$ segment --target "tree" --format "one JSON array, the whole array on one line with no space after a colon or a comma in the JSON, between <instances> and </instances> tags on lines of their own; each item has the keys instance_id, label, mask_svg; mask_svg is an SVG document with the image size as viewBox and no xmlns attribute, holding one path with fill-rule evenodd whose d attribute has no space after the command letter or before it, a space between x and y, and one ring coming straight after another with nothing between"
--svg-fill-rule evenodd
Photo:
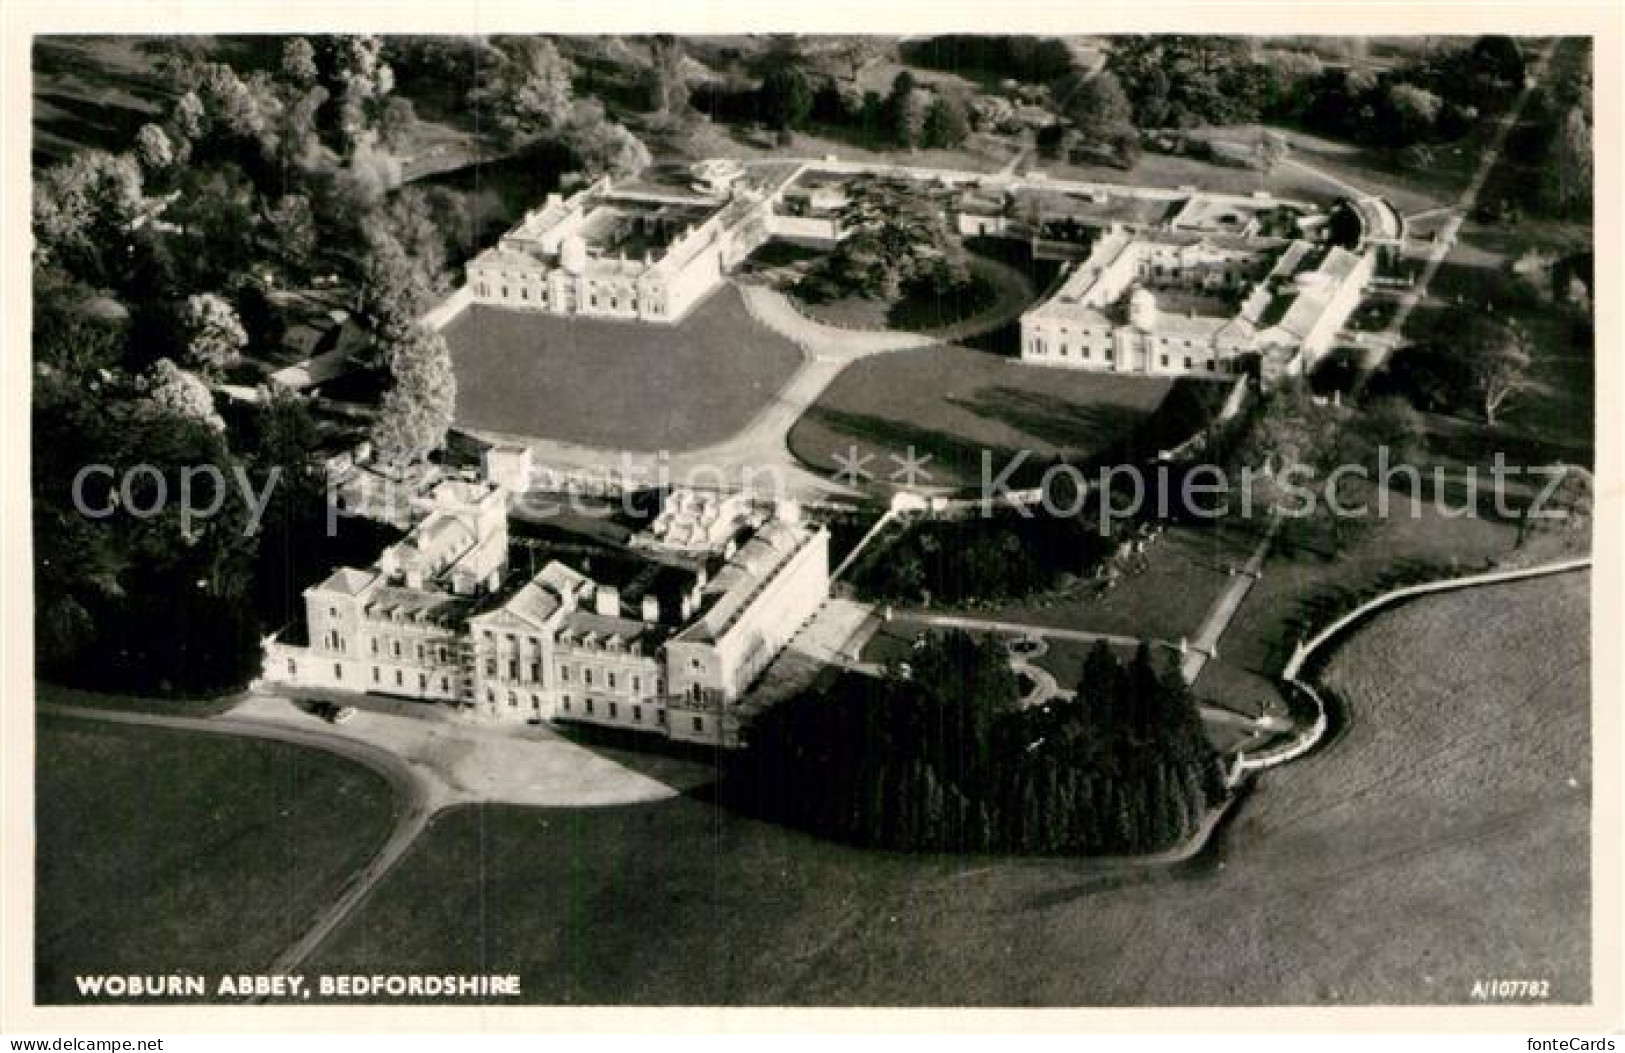
<instances>
[{"instance_id":1,"label":"tree","mask_svg":"<svg viewBox=\"0 0 1625 1053\"><path fill-rule=\"evenodd\" d=\"M880 178L866 178L852 182L839 220L846 234L834 250L803 278L802 289L816 298L833 298L847 294L895 300L907 286L917 286L944 296L970 279L964 248L949 227L940 204L927 193L905 181Z\"/></svg>"},{"instance_id":2,"label":"tree","mask_svg":"<svg viewBox=\"0 0 1625 1053\"><path fill-rule=\"evenodd\" d=\"M1552 145L1551 177L1555 185L1556 204L1564 211L1589 208L1593 190L1593 139L1591 126L1584 108L1579 104L1568 109Z\"/></svg>"},{"instance_id":3,"label":"tree","mask_svg":"<svg viewBox=\"0 0 1625 1053\"><path fill-rule=\"evenodd\" d=\"M432 291L420 268L406 252L398 238L375 222L364 231L368 247L357 294L357 313L371 328L380 357L389 358L395 347L410 341L420 317L431 305Z\"/></svg>"},{"instance_id":4,"label":"tree","mask_svg":"<svg viewBox=\"0 0 1625 1053\"><path fill-rule=\"evenodd\" d=\"M637 174L651 163L651 154L645 145L625 126L606 119L601 104L593 99L578 105L565 131L564 140L582 171L591 179L607 174L616 179L628 178Z\"/></svg>"},{"instance_id":5,"label":"tree","mask_svg":"<svg viewBox=\"0 0 1625 1053\"><path fill-rule=\"evenodd\" d=\"M969 134L970 122L965 105L957 95L943 93L935 96L931 103L925 119L923 132L924 144L932 148L953 148L961 144Z\"/></svg>"},{"instance_id":6,"label":"tree","mask_svg":"<svg viewBox=\"0 0 1625 1053\"><path fill-rule=\"evenodd\" d=\"M686 53L681 38L666 33L652 37L650 44L651 62L644 74L644 85L649 108L658 114L669 117L683 116L689 111L689 92L685 72Z\"/></svg>"},{"instance_id":7,"label":"tree","mask_svg":"<svg viewBox=\"0 0 1625 1053\"><path fill-rule=\"evenodd\" d=\"M388 149L398 153L405 152L411 141L411 136L418 123L414 105L411 100L399 95L392 95L382 104L377 117L378 134L383 145Z\"/></svg>"},{"instance_id":8,"label":"tree","mask_svg":"<svg viewBox=\"0 0 1625 1053\"><path fill-rule=\"evenodd\" d=\"M169 167L176 159L174 147L161 125L149 123L142 126L137 132L135 150L136 155L143 167L149 172L158 172Z\"/></svg>"},{"instance_id":9,"label":"tree","mask_svg":"<svg viewBox=\"0 0 1625 1053\"><path fill-rule=\"evenodd\" d=\"M780 65L769 71L762 81L758 91L758 108L763 120L770 127L780 130L792 130L802 127L812 112L814 93L804 73L794 66Z\"/></svg>"},{"instance_id":10,"label":"tree","mask_svg":"<svg viewBox=\"0 0 1625 1053\"><path fill-rule=\"evenodd\" d=\"M1267 172L1272 171L1290 155L1290 145L1282 134L1273 130L1261 129L1254 143L1254 155L1260 169Z\"/></svg>"},{"instance_id":11,"label":"tree","mask_svg":"<svg viewBox=\"0 0 1625 1053\"><path fill-rule=\"evenodd\" d=\"M268 160L276 155L283 104L270 78L262 73L243 79L231 66L216 62L205 65L197 92L207 119L206 129L210 134L229 137L254 143Z\"/></svg>"},{"instance_id":12,"label":"tree","mask_svg":"<svg viewBox=\"0 0 1625 1053\"><path fill-rule=\"evenodd\" d=\"M194 141L202 137L207 129L207 115L203 102L195 90L188 90L178 97L171 111L170 121L172 126L184 140Z\"/></svg>"},{"instance_id":13,"label":"tree","mask_svg":"<svg viewBox=\"0 0 1625 1053\"><path fill-rule=\"evenodd\" d=\"M492 122L514 146L525 145L560 128L571 117L574 101L572 83L573 67L560 53L552 41L544 37L522 37L502 39L495 51L501 59L486 71L474 93L476 114L488 113Z\"/></svg>"},{"instance_id":14,"label":"tree","mask_svg":"<svg viewBox=\"0 0 1625 1053\"><path fill-rule=\"evenodd\" d=\"M266 213L267 225L273 233L275 254L283 265L296 272L303 272L312 263L317 245L317 233L313 211L309 199L301 194L286 194L279 198Z\"/></svg>"},{"instance_id":15,"label":"tree","mask_svg":"<svg viewBox=\"0 0 1625 1053\"><path fill-rule=\"evenodd\" d=\"M327 89L319 85L314 85L292 99L283 111L279 137L279 158L282 163L308 173L330 171L336 162L333 152L322 143L319 124L322 111L330 97Z\"/></svg>"},{"instance_id":16,"label":"tree","mask_svg":"<svg viewBox=\"0 0 1625 1053\"><path fill-rule=\"evenodd\" d=\"M128 335L128 312L114 301L98 295L93 288L67 278L55 269L36 273L32 294L33 317L32 348L35 362L63 373L75 384L95 390L98 372L117 368L124 357Z\"/></svg>"},{"instance_id":17,"label":"tree","mask_svg":"<svg viewBox=\"0 0 1625 1053\"><path fill-rule=\"evenodd\" d=\"M32 217L36 262L57 262L72 273L98 284L106 281L129 240L130 231L146 205L140 166L128 155L91 150L75 153L69 160L44 171L34 182Z\"/></svg>"},{"instance_id":18,"label":"tree","mask_svg":"<svg viewBox=\"0 0 1625 1053\"><path fill-rule=\"evenodd\" d=\"M417 325L405 341L392 348L388 364L395 383L385 396L371 435L376 452L390 465L405 467L420 462L442 447L455 414L456 384L449 351L442 336Z\"/></svg>"},{"instance_id":19,"label":"tree","mask_svg":"<svg viewBox=\"0 0 1625 1053\"><path fill-rule=\"evenodd\" d=\"M1104 155L1125 166L1131 165L1138 156L1138 133L1133 122L1133 110L1116 76L1109 72L1103 72L1083 82L1073 93L1066 107L1066 114L1071 121L1082 147L1091 154Z\"/></svg>"},{"instance_id":20,"label":"tree","mask_svg":"<svg viewBox=\"0 0 1625 1053\"><path fill-rule=\"evenodd\" d=\"M921 90L915 89L894 98L891 105L893 135L897 145L913 150L926 144L926 125L930 108L930 97Z\"/></svg>"},{"instance_id":21,"label":"tree","mask_svg":"<svg viewBox=\"0 0 1625 1053\"><path fill-rule=\"evenodd\" d=\"M314 47L305 37L293 37L284 42L281 57L281 72L290 83L301 89L308 89L315 85L319 75Z\"/></svg>"},{"instance_id":22,"label":"tree","mask_svg":"<svg viewBox=\"0 0 1625 1053\"><path fill-rule=\"evenodd\" d=\"M206 382L196 374L183 369L167 358L158 360L143 378L140 386L154 408L162 413L201 423L218 432L224 432L225 425L215 408L212 394Z\"/></svg>"},{"instance_id":23,"label":"tree","mask_svg":"<svg viewBox=\"0 0 1625 1053\"><path fill-rule=\"evenodd\" d=\"M1530 345L1527 333L1515 321L1503 322L1480 315L1473 315L1460 339L1451 343L1464 370L1469 392L1477 401L1489 426L1495 427L1499 413L1510 399L1528 386L1528 370L1531 362Z\"/></svg>"},{"instance_id":24,"label":"tree","mask_svg":"<svg viewBox=\"0 0 1625 1053\"><path fill-rule=\"evenodd\" d=\"M1532 532L1559 530L1570 535L1589 535L1593 516L1595 479L1592 473L1582 466L1557 464L1545 469L1559 474L1558 480L1542 502L1531 501L1520 514L1517 545L1522 546Z\"/></svg>"},{"instance_id":25,"label":"tree","mask_svg":"<svg viewBox=\"0 0 1625 1053\"><path fill-rule=\"evenodd\" d=\"M187 362L208 375L217 376L237 359L247 341L247 335L232 305L220 295L207 293L189 296L183 314L183 324L186 335Z\"/></svg>"},{"instance_id":26,"label":"tree","mask_svg":"<svg viewBox=\"0 0 1625 1053\"><path fill-rule=\"evenodd\" d=\"M1443 103L1438 95L1409 83L1395 83L1388 88L1385 98L1386 136L1389 146L1405 146L1427 137L1431 134L1440 115Z\"/></svg>"},{"instance_id":27,"label":"tree","mask_svg":"<svg viewBox=\"0 0 1625 1053\"><path fill-rule=\"evenodd\" d=\"M1503 35L1488 35L1477 38L1470 51L1470 64L1474 71L1510 87L1517 87L1523 84L1526 74L1525 62L1517 42L1512 37Z\"/></svg>"}]
</instances>

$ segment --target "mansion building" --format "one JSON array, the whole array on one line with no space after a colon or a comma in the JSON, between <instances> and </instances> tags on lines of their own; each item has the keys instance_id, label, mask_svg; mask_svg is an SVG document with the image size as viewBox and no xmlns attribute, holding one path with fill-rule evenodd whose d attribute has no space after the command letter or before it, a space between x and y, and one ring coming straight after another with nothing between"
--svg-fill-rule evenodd
<instances>
[{"instance_id":1,"label":"mansion building","mask_svg":"<svg viewBox=\"0 0 1625 1053\"><path fill-rule=\"evenodd\" d=\"M626 551L603 581L554 559L520 572L511 556L505 488L453 479L442 482L421 503L417 525L368 568L341 568L305 593L307 639L274 639L267 644L266 680L291 688L366 692L446 704L473 718L505 722L573 721L645 731L680 740L730 746L739 743L737 701L828 597L828 532L804 523L793 503L731 521L739 529L707 535L687 519L714 521L704 500L679 490L667 498L678 506L643 545ZM698 537L711 535L717 544L702 551ZM664 542L680 534L681 550Z\"/></svg>"},{"instance_id":2,"label":"mansion building","mask_svg":"<svg viewBox=\"0 0 1625 1053\"><path fill-rule=\"evenodd\" d=\"M473 303L554 314L674 324L723 281L725 274L769 237L763 197L739 181L743 169L712 165L689 189L637 184L617 185L607 176L567 199L555 193L490 248L473 258L464 268Z\"/></svg>"},{"instance_id":3,"label":"mansion building","mask_svg":"<svg viewBox=\"0 0 1625 1053\"><path fill-rule=\"evenodd\" d=\"M1183 375L1232 373L1258 362L1264 381L1307 371L1327 349L1360 301L1375 266L1375 254L1307 241L1174 230L1131 231L1116 227L1097 238L1087 258L1072 269L1047 300L1029 310L1021 319L1021 359L1032 364L1116 372Z\"/></svg>"},{"instance_id":4,"label":"mansion building","mask_svg":"<svg viewBox=\"0 0 1625 1053\"><path fill-rule=\"evenodd\" d=\"M828 156L824 160L696 163L680 178L602 179L567 199L556 194L465 267L471 303L555 314L673 324L724 281L730 271L771 238L827 249L845 237L845 212L858 182L879 179L909 183L941 200L946 219L961 236L1026 240L1035 259L1061 260L1069 269L1052 293L1021 316L1021 359L1036 365L1164 375L1216 375L1257 368L1264 382L1306 371L1328 350L1382 261L1395 263L1406 241L1405 223L1389 203L1375 196L1342 201L1330 212L1261 192L1245 196L1204 191L1046 180L1040 172L1017 176L846 162ZM1334 217L1344 232L1345 248L1330 241Z\"/></svg>"}]
</instances>

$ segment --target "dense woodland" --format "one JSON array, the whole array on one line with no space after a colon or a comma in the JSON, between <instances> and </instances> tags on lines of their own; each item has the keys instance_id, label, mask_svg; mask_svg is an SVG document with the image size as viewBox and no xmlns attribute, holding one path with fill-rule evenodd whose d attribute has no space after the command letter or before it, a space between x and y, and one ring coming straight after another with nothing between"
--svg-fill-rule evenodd
<instances>
[{"instance_id":1,"label":"dense woodland","mask_svg":"<svg viewBox=\"0 0 1625 1053\"><path fill-rule=\"evenodd\" d=\"M439 451L452 419L456 385L444 340L416 320L451 283L454 266L474 248L466 197L449 188L402 187L398 151L416 123L411 101L397 94L389 49L414 62L418 50L376 37L266 38L249 42L170 37L147 44L166 107L162 118L140 127L124 150L85 149L37 174L33 202L34 325L33 460L38 664L43 673L75 683L156 694L209 694L239 686L259 672L259 635L281 628L296 615L299 591L339 558L348 539L328 536L325 486L317 455L323 432L302 398L266 389L258 403L236 404L218 393L221 383L256 386L261 372L243 361L245 350L275 361L283 335L277 290L337 286L368 338L361 355L388 377L379 418L369 436L383 460L406 467ZM539 64L522 43L491 47L490 74L477 85L484 105L505 117L517 142L543 123L524 70ZM621 163L621 136L598 111L579 109L566 90L548 127L582 171ZM179 498L184 476L212 466L228 484L220 513L201 523L184 523ZM258 529L252 529L243 487L269 497ZM82 468L96 464L115 471L89 476L77 499L73 488ZM77 503L109 512L87 517Z\"/></svg>"},{"instance_id":2,"label":"dense woodland","mask_svg":"<svg viewBox=\"0 0 1625 1053\"><path fill-rule=\"evenodd\" d=\"M1075 700L1022 711L1014 705L1020 689L999 641L950 633L932 638L883 679L849 674L828 690L798 698L768 711L751 729L748 748L725 774L724 793L740 808L844 841L892 849L1087 854L1140 854L1170 849L1188 839L1224 793L1218 765L1190 693L1174 667L1159 671L1147 645L1125 664L1102 643L1088 657Z\"/></svg>"}]
</instances>

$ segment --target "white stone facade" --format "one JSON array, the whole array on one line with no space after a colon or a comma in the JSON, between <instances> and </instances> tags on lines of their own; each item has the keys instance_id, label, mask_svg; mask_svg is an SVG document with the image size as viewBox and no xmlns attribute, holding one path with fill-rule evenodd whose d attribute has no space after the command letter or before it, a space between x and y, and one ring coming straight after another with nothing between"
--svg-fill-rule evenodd
<instances>
[{"instance_id":1,"label":"white stone facade","mask_svg":"<svg viewBox=\"0 0 1625 1053\"><path fill-rule=\"evenodd\" d=\"M1358 304L1374 268L1374 255L1302 241L1165 231L1133 232L1117 228L1102 236L1049 299L1028 311L1021 320L1021 360L1044 366L1162 375L1223 375L1260 361L1266 379L1303 371L1329 349L1334 337Z\"/></svg>"},{"instance_id":2,"label":"white stone facade","mask_svg":"<svg viewBox=\"0 0 1625 1053\"><path fill-rule=\"evenodd\" d=\"M554 560L523 582L507 573L505 491L499 486L445 483L412 533L367 569L341 568L305 593L308 642L270 641L264 679L292 689L316 692L367 692L452 705L469 718L503 722L565 721L627 728L689 741L731 746L739 741L732 707L829 594L828 534L802 523L792 506L765 517L748 541L711 564L696 563L684 594L671 603L646 594L636 602Z\"/></svg>"}]
</instances>

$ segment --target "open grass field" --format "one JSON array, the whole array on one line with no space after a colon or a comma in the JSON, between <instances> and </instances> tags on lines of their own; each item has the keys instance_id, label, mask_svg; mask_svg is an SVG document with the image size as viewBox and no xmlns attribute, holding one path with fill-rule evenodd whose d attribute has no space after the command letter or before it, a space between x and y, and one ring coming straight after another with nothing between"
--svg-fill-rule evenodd
<instances>
[{"instance_id":1,"label":"open grass field","mask_svg":"<svg viewBox=\"0 0 1625 1053\"><path fill-rule=\"evenodd\" d=\"M273 742L46 716L37 723L36 998L43 1003L78 1002L75 974L187 974L207 976L209 989L222 974L260 972L303 931L382 844L393 819L393 798L385 780L369 770L321 752Z\"/></svg>"},{"instance_id":2,"label":"open grass field","mask_svg":"<svg viewBox=\"0 0 1625 1053\"><path fill-rule=\"evenodd\" d=\"M1454 563L1462 574L1484 569L1489 558L1502 559L1511 553L1516 540L1516 526L1472 515L1449 516L1429 501L1414 503L1403 495L1392 494L1390 516L1355 522L1353 536L1334 559L1324 523L1287 523L1271 551L1262 576L1239 607L1224 636L1220 660L1209 664L1196 684L1199 694L1218 694L1218 682L1229 673L1250 676L1262 684L1272 684L1307 624L1317 626L1327 620L1323 613L1344 597L1361 593L1388 572L1410 566L1449 567ZM1232 529L1242 533L1248 527L1238 522ZM1252 531L1262 531L1263 521L1253 524Z\"/></svg>"},{"instance_id":3,"label":"open grass field","mask_svg":"<svg viewBox=\"0 0 1625 1053\"><path fill-rule=\"evenodd\" d=\"M844 456L852 446L877 458L868 466L883 477L895 467L889 455L904 456L909 445L930 456L931 485L979 486L984 453L992 454L995 476L1021 450L1040 458L1063 454L1079 460L1100 452L1139 430L1179 386L1197 397L1216 396L1212 409L1223 399L1224 387L1207 382L1098 373L1038 367L960 347L943 346L874 356L847 367L794 426L789 435L790 450L804 462L821 471L839 471L836 454Z\"/></svg>"},{"instance_id":4,"label":"open grass field","mask_svg":"<svg viewBox=\"0 0 1625 1053\"><path fill-rule=\"evenodd\" d=\"M51 36L37 38L33 47L33 156L36 164L56 162L83 148L127 150L141 124L158 119L169 104L168 93L153 70L154 55L148 38Z\"/></svg>"},{"instance_id":5,"label":"open grass field","mask_svg":"<svg viewBox=\"0 0 1625 1053\"><path fill-rule=\"evenodd\" d=\"M1266 777L1230 822L1209 858L1143 875L1066 860L912 856L855 850L730 814L690 797L647 807L580 810L465 809L446 814L311 967L326 972L518 971L529 1003L1108 1005L1469 1002L1474 978L1516 974L1550 978L1553 1002L1587 1001L1585 586L1583 575L1418 603L1356 636L1330 672L1356 708L1351 730L1330 752Z\"/></svg>"},{"instance_id":6,"label":"open grass field","mask_svg":"<svg viewBox=\"0 0 1625 1053\"><path fill-rule=\"evenodd\" d=\"M1586 463L1593 459L1596 398L1596 345L1590 325L1573 309L1541 298L1530 285L1508 271L1512 257L1484 252L1480 246L1464 239L1452 248L1429 289L1429 295L1410 316L1406 328L1407 338L1447 345L1464 311L1484 310L1504 319L1515 320L1529 335L1531 355L1527 386L1507 401L1494 429L1486 428L1477 407L1464 407L1454 431L1473 430L1486 451L1498 445L1509 453L1527 456L1518 446L1530 442L1557 446L1544 458Z\"/></svg>"},{"instance_id":7,"label":"open grass field","mask_svg":"<svg viewBox=\"0 0 1625 1053\"><path fill-rule=\"evenodd\" d=\"M1214 602L1231 581L1229 568L1244 566L1256 541L1252 531L1176 524L1148 546L1142 570L1124 574L1110 591L1097 594L1097 584L1083 581L1074 592L978 609L977 615L1020 623L1176 642L1182 637L1194 638Z\"/></svg>"},{"instance_id":8,"label":"open grass field","mask_svg":"<svg viewBox=\"0 0 1625 1053\"><path fill-rule=\"evenodd\" d=\"M743 428L780 390L802 360L798 347L751 319L736 289L724 286L674 326L563 317L473 306L445 329L458 380L457 423L466 428L587 445L646 451L691 449L724 440Z\"/></svg>"}]
</instances>

